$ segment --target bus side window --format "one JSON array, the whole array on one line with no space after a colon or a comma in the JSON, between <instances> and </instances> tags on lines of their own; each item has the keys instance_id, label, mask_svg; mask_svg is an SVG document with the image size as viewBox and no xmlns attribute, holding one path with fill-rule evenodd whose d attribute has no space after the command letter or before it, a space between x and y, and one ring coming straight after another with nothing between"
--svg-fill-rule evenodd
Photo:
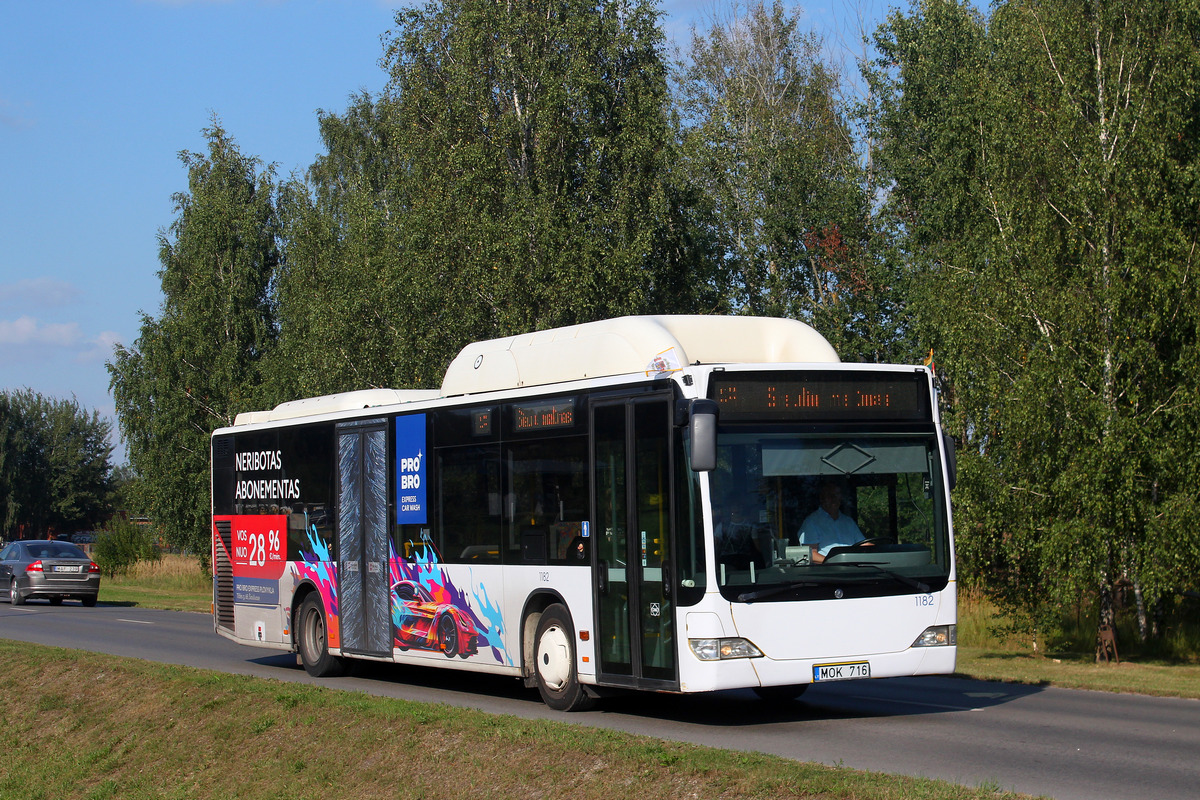
<instances>
[{"instance_id":1,"label":"bus side window","mask_svg":"<svg viewBox=\"0 0 1200 800\"><path fill-rule=\"evenodd\" d=\"M584 559L579 558L579 544L588 515L587 458L587 436L568 436L515 442L506 447L506 464L508 468L508 492L506 496L505 520L512 563L587 563L589 555L585 542Z\"/></svg>"},{"instance_id":2,"label":"bus side window","mask_svg":"<svg viewBox=\"0 0 1200 800\"><path fill-rule=\"evenodd\" d=\"M501 520L499 512L500 480L500 449L498 445L438 448L437 452L438 464L437 474L439 511L438 518L440 550L447 563L500 563Z\"/></svg>"}]
</instances>

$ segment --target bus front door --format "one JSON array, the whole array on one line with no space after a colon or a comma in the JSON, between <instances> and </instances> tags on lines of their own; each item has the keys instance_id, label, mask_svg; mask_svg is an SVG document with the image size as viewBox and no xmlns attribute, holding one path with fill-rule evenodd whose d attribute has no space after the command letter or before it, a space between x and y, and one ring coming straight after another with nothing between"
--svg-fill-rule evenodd
<instances>
[{"instance_id":1,"label":"bus front door","mask_svg":"<svg viewBox=\"0 0 1200 800\"><path fill-rule=\"evenodd\" d=\"M661 689L677 688L670 568L671 525L670 401L661 395L598 403L593 408L594 473L593 478L596 530L593 588L597 598L596 647L599 659L598 672L601 683Z\"/></svg>"},{"instance_id":2,"label":"bus front door","mask_svg":"<svg viewBox=\"0 0 1200 800\"><path fill-rule=\"evenodd\" d=\"M338 604L340 615L341 647L344 652L368 655L388 655L391 651L391 631L387 525L387 430L385 420L371 420L338 425Z\"/></svg>"}]
</instances>

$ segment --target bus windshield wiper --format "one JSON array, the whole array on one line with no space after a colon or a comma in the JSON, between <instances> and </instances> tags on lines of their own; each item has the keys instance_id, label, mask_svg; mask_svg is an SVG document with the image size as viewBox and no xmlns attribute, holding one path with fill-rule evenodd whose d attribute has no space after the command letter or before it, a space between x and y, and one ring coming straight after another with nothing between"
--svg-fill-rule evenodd
<instances>
[{"instance_id":1,"label":"bus windshield wiper","mask_svg":"<svg viewBox=\"0 0 1200 800\"><path fill-rule=\"evenodd\" d=\"M799 588L809 588L821 585L821 583L810 581L796 581L767 588L751 592L740 593L737 597L738 602L751 602L769 597Z\"/></svg>"},{"instance_id":2,"label":"bus windshield wiper","mask_svg":"<svg viewBox=\"0 0 1200 800\"><path fill-rule=\"evenodd\" d=\"M842 562L836 566L867 567L875 569L888 576L923 593L929 593L931 590L928 585L920 581L885 568L875 563L869 562Z\"/></svg>"}]
</instances>

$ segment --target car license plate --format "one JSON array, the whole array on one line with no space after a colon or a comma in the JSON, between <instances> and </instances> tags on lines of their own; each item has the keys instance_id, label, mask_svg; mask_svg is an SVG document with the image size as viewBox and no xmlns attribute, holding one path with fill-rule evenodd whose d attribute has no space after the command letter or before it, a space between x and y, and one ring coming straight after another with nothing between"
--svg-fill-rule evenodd
<instances>
[{"instance_id":1,"label":"car license plate","mask_svg":"<svg viewBox=\"0 0 1200 800\"><path fill-rule=\"evenodd\" d=\"M851 662L832 664L819 664L813 666L813 682L822 682L870 678L870 667L869 662Z\"/></svg>"},{"instance_id":2,"label":"car license plate","mask_svg":"<svg viewBox=\"0 0 1200 800\"><path fill-rule=\"evenodd\" d=\"M57 565L53 567L53 571L57 573L78 573L81 571L81 567L77 565Z\"/></svg>"}]
</instances>

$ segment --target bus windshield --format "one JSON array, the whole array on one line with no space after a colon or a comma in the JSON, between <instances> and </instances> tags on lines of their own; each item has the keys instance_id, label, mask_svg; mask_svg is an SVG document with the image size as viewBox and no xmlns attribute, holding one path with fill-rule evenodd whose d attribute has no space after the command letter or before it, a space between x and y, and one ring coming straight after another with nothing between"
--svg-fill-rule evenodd
<instances>
[{"instance_id":1,"label":"bus windshield","mask_svg":"<svg viewBox=\"0 0 1200 800\"><path fill-rule=\"evenodd\" d=\"M932 434L830 435L724 430L718 434L718 464L710 476L717 581L723 595L734 602L774 601L927 592L945 588L950 570L949 525L936 437Z\"/></svg>"}]
</instances>

